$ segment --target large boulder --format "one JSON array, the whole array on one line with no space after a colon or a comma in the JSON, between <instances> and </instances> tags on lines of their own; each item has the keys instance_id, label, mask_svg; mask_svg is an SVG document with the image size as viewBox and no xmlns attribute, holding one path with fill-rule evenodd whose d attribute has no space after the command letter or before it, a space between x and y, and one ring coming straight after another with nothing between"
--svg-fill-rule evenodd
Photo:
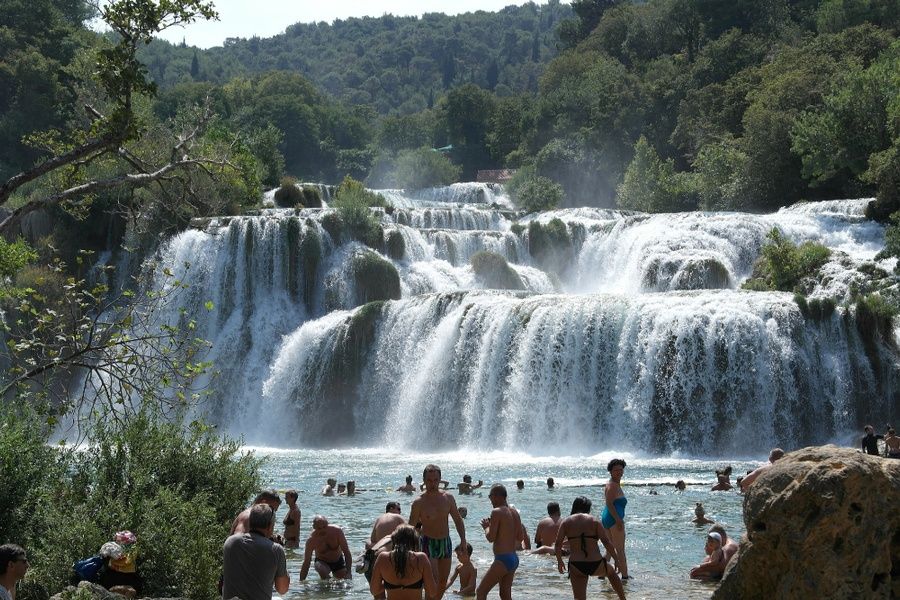
<instances>
[{"instance_id":1,"label":"large boulder","mask_svg":"<svg viewBox=\"0 0 900 600\"><path fill-rule=\"evenodd\" d=\"M900 461L871 456L850 449L825 446L807 448L790 453L774 464L751 486L744 500L743 513L747 533L713 596L713 600L795 598L836 599L900 598Z\"/></svg>"}]
</instances>

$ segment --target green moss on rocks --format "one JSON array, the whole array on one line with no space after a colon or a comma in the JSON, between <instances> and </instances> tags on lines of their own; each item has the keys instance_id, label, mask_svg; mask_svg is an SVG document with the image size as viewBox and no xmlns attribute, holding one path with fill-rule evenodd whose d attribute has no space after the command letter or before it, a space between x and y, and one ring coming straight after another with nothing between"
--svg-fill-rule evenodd
<instances>
[{"instance_id":1,"label":"green moss on rocks","mask_svg":"<svg viewBox=\"0 0 900 600\"><path fill-rule=\"evenodd\" d=\"M284 177L281 181L281 185L275 193L274 198L275 205L281 208L291 208L298 205L303 205L303 192L297 185L296 179L289 177Z\"/></svg>"},{"instance_id":2,"label":"green moss on rocks","mask_svg":"<svg viewBox=\"0 0 900 600\"><path fill-rule=\"evenodd\" d=\"M470 263L477 278L486 288L517 290L524 290L525 286L518 274L508 264L505 258L496 253L483 251L475 254L470 258Z\"/></svg>"},{"instance_id":3,"label":"green moss on rocks","mask_svg":"<svg viewBox=\"0 0 900 600\"><path fill-rule=\"evenodd\" d=\"M337 212L329 212L323 215L320 222L322 226L330 236L335 244L341 244L344 233L344 224L340 216Z\"/></svg>"},{"instance_id":4,"label":"green moss on rocks","mask_svg":"<svg viewBox=\"0 0 900 600\"><path fill-rule=\"evenodd\" d=\"M573 256L572 241L566 226L560 219L556 218L544 225L536 221L530 221L528 229L528 245L530 254L544 270L559 274L567 270L572 262Z\"/></svg>"},{"instance_id":5,"label":"green moss on rocks","mask_svg":"<svg viewBox=\"0 0 900 600\"><path fill-rule=\"evenodd\" d=\"M353 279L355 292L355 304L363 304L380 300L399 299L401 295L399 274L393 264L383 258L373 251L357 252L351 259L350 270Z\"/></svg>"},{"instance_id":6,"label":"green moss on rocks","mask_svg":"<svg viewBox=\"0 0 900 600\"><path fill-rule=\"evenodd\" d=\"M405 257L405 241L400 231L395 229L390 232L387 237L386 248L387 253L392 259L401 260Z\"/></svg>"},{"instance_id":7,"label":"green moss on rocks","mask_svg":"<svg viewBox=\"0 0 900 600\"><path fill-rule=\"evenodd\" d=\"M322 203L321 196L318 188L311 186L303 186L302 191L302 202L305 207L310 208L322 208Z\"/></svg>"}]
</instances>

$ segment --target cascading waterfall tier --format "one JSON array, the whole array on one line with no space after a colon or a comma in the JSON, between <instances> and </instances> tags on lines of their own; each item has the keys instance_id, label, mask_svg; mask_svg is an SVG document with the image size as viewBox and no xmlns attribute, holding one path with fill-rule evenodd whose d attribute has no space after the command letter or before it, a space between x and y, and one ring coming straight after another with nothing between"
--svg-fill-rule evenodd
<instances>
[{"instance_id":1,"label":"cascading waterfall tier","mask_svg":"<svg viewBox=\"0 0 900 600\"><path fill-rule=\"evenodd\" d=\"M895 418L897 361L893 342L862 337L849 308L814 318L802 315L790 294L739 291L773 226L794 242L815 240L835 250L826 282L813 293L843 298L883 245L884 228L863 218L865 199L793 206L770 215L701 212L653 215L602 209L567 209L526 217L511 212L503 188L481 184L459 184L415 194L382 190L394 208L372 210L382 222L383 243L367 247L333 228L334 209L272 209L257 216L210 219L166 242L157 259L191 286L168 310L196 321L198 334L213 342L210 356L220 375L210 380L209 412L221 428L244 435L247 442L278 446L391 445L422 450L465 447L564 453L620 448L664 454L683 452L709 455L764 452L770 446L824 442L856 428L862 420ZM493 279L476 270L471 261L483 252L492 259ZM510 283L512 291L490 290L499 281Z\"/></svg>"}]
</instances>

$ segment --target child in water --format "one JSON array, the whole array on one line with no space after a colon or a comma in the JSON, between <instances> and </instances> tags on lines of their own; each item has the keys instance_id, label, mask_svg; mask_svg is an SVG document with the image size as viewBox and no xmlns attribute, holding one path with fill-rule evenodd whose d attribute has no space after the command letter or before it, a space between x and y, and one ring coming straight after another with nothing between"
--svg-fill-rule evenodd
<instances>
[{"instance_id":1,"label":"child in water","mask_svg":"<svg viewBox=\"0 0 900 600\"><path fill-rule=\"evenodd\" d=\"M445 592L451 588L454 581L459 577L460 583L460 589L454 591L455 595L470 596L475 595L477 570L471 560L471 555L473 550L471 545L467 543L464 549L463 545L458 545L454 549L459 563L445 586Z\"/></svg>"}]
</instances>

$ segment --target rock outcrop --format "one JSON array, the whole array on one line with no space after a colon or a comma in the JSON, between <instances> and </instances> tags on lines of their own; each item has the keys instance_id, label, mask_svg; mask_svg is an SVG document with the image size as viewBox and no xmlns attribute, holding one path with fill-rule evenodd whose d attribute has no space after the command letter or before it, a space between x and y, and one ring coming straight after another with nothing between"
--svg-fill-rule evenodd
<instances>
[{"instance_id":1,"label":"rock outcrop","mask_svg":"<svg viewBox=\"0 0 900 600\"><path fill-rule=\"evenodd\" d=\"M112 592L97 584L86 581L82 581L78 583L77 587L69 586L59 593L55 595L51 596L49 600L73 600L76 598L83 600L90 598L93 600L128 600L126 596ZM157 600L182 600L184 599L166 598L158 598ZM145 598L142 600L153 600L155 599Z\"/></svg>"},{"instance_id":2,"label":"rock outcrop","mask_svg":"<svg viewBox=\"0 0 900 600\"><path fill-rule=\"evenodd\" d=\"M738 554L730 563L719 586L713 596L714 600L760 600L806 598L843 600L900 598L900 461L866 455L850 449L826 446L807 448L790 453L774 464L751 487L744 501L743 514L747 534L741 542Z\"/></svg>"}]
</instances>

